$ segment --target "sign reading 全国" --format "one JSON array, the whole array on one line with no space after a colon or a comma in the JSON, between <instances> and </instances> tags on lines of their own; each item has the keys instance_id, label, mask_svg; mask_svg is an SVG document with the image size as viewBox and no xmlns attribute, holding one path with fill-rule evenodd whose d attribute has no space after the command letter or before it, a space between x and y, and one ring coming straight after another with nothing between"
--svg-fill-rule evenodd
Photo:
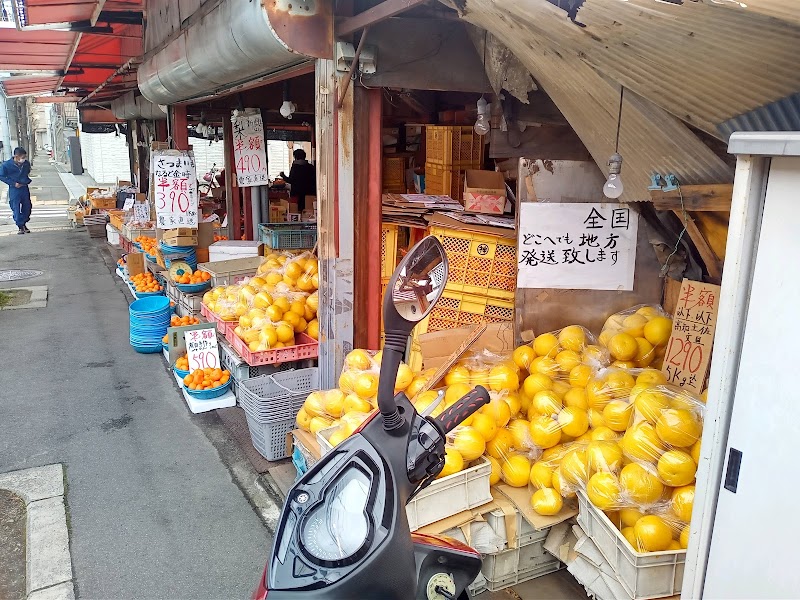
<instances>
[{"instance_id":1,"label":"sign reading \u5168\u56fd","mask_svg":"<svg viewBox=\"0 0 800 600\"><path fill-rule=\"evenodd\" d=\"M154 150L151 154L151 174L157 225L157 229L172 229L180 227L196 228L198 224L198 200L196 167L192 152L173 150Z\"/></svg>"},{"instance_id":2,"label":"sign reading \u5168\u56fd","mask_svg":"<svg viewBox=\"0 0 800 600\"><path fill-rule=\"evenodd\" d=\"M248 187L259 186L268 184L267 159L263 124L260 112L235 115L231 118L235 169L239 187Z\"/></svg>"},{"instance_id":3,"label":"sign reading \u5168\u56fd","mask_svg":"<svg viewBox=\"0 0 800 600\"><path fill-rule=\"evenodd\" d=\"M548 203L528 202L520 205L518 243L518 272L517 287L524 288L587 289L594 290L633 290L639 215L628 206L618 204L580 203Z\"/></svg>"}]
</instances>

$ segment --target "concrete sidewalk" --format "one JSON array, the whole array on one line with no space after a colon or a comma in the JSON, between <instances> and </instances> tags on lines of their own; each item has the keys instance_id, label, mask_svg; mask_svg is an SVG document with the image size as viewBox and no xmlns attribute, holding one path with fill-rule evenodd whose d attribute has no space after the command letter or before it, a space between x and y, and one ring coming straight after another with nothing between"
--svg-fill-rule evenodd
<instances>
[{"instance_id":1,"label":"concrete sidewalk","mask_svg":"<svg viewBox=\"0 0 800 600\"><path fill-rule=\"evenodd\" d=\"M247 598L257 582L271 546L268 532L232 477L240 467L226 464L224 430L215 414L190 415L161 355L138 355L128 344L128 302L120 280L111 273L112 263L103 242L90 240L85 230L39 232L33 235L0 237L0 269L16 268L44 270L43 276L18 282L0 284L0 288L48 285L47 308L0 311L0 337L3 341L0 380L0 472L62 462L66 471L66 500L76 597L112 599Z\"/></svg>"}]
</instances>

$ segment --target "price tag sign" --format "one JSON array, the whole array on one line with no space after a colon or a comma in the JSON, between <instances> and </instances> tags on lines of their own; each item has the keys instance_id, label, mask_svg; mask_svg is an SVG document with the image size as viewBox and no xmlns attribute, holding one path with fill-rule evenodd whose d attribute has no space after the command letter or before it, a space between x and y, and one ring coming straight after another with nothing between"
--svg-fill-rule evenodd
<instances>
[{"instance_id":1,"label":"price tag sign","mask_svg":"<svg viewBox=\"0 0 800 600\"><path fill-rule=\"evenodd\" d=\"M133 194L127 197L126 197L124 201L123 210L127 211L132 209L133 208L135 201L135 194Z\"/></svg>"},{"instance_id":2,"label":"price tag sign","mask_svg":"<svg viewBox=\"0 0 800 600\"><path fill-rule=\"evenodd\" d=\"M239 115L232 118L232 126L235 168L239 187L248 187L264 185L268 183L266 148L262 118L260 112L252 114Z\"/></svg>"},{"instance_id":3,"label":"price tag sign","mask_svg":"<svg viewBox=\"0 0 800 600\"><path fill-rule=\"evenodd\" d=\"M678 301L673 320L673 329L667 345L662 368L670 383L689 389L699 394L703 389L710 361L717 316L720 287L716 285L683 279Z\"/></svg>"},{"instance_id":4,"label":"price tag sign","mask_svg":"<svg viewBox=\"0 0 800 600\"><path fill-rule=\"evenodd\" d=\"M196 167L192 152L173 150L156 150L151 153L151 171L153 196L155 203L157 228L162 229L172 229L180 227L196 228L198 224L198 200Z\"/></svg>"},{"instance_id":5,"label":"price tag sign","mask_svg":"<svg viewBox=\"0 0 800 600\"><path fill-rule=\"evenodd\" d=\"M146 222L150 221L150 207L148 203L133 203L133 209L134 221L140 223Z\"/></svg>"},{"instance_id":6,"label":"price tag sign","mask_svg":"<svg viewBox=\"0 0 800 600\"><path fill-rule=\"evenodd\" d=\"M184 335L190 372L198 369L211 368L220 368L220 362L216 328L213 323L209 327L186 331Z\"/></svg>"}]
</instances>

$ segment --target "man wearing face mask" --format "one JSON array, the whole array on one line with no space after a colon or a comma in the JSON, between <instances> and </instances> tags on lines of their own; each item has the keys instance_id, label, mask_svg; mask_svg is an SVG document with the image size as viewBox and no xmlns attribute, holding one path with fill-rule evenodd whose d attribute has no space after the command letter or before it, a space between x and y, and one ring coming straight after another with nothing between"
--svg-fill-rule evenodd
<instances>
[{"instance_id":1,"label":"man wearing face mask","mask_svg":"<svg viewBox=\"0 0 800 600\"><path fill-rule=\"evenodd\" d=\"M0 164L0 180L9 186L8 200L13 214L14 221L19 230L17 234L31 233L26 224L30 219L32 206L29 189L31 165L27 159L27 152L22 147L16 147L13 153L13 158Z\"/></svg>"}]
</instances>

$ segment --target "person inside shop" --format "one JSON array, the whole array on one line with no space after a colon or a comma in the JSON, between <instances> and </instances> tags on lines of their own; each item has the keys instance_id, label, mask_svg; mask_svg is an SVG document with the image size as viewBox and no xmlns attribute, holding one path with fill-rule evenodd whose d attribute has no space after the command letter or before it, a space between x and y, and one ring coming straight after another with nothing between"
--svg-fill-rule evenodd
<instances>
[{"instance_id":1,"label":"person inside shop","mask_svg":"<svg viewBox=\"0 0 800 600\"><path fill-rule=\"evenodd\" d=\"M27 223L30 219L32 209L29 185L32 181L30 177L31 165L27 158L27 153L25 149L18 147L14 149L12 158L0 164L0 180L9 186L8 200L12 211L14 221L18 228L18 235L32 232L27 228Z\"/></svg>"},{"instance_id":2,"label":"person inside shop","mask_svg":"<svg viewBox=\"0 0 800 600\"><path fill-rule=\"evenodd\" d=\"M298 204L298 208L301 213L307 209L312 210L312 206L305 207L305 196L316 196L316 171L314 166L306 160L306 153L303 149L298 149L293 152L294 159L288 176L282 171L280 175L291 187L291 196Z\"/></svg>"}]
</instances>

